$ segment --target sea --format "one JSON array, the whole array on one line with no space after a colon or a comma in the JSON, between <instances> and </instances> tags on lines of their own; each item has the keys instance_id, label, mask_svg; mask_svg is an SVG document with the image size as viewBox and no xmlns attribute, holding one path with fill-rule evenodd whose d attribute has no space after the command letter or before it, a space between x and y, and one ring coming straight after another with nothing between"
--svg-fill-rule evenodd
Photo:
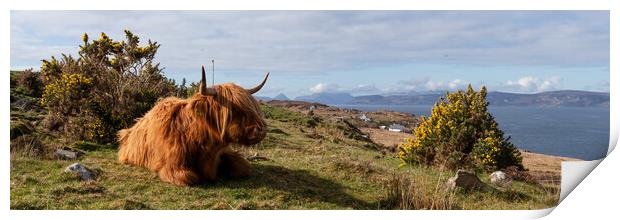
<instances>
[{"instance_id":1,"label":"sea","mask_svg":"<svg viewBox=\"0 0 620 220\"><path fill-rule=\"evenodd\" d=\"M518 147L531 152L589 160L599 159L606 156L609 144L610 122L610 113L609 108L599 107L526 107L504 106L499 107L489 106L489 110L496 120L506 136L511 136L510 141ZM342 108L351 108L365 111L388 110L411 113L417 115L430 115L432 106L428 105L333 105Z\"/></svg>"}]
</instances>

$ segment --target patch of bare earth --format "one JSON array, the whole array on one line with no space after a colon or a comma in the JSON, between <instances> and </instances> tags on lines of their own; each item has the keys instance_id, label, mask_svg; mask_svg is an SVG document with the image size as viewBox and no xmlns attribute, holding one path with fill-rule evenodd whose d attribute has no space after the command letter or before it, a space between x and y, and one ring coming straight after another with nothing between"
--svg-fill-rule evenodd
<instances>
[{"instance_id":1,"label":"patch of bare earth","mask_svg":"<svg viewBox=\"0 0 620 220\"><path fill-rule=\"evenodd\" d=\"M382 129L372 128L360 128L363 132L368 134L371 139L376 143L381 144L389 148L394 147L394 148L404 142L406 138L414 138L414 135L412 134L400 132L394 132Z\"/></svg>"},{"instance_id":2,"label":"patch of bare earth","mask_svg":"<svg viewBox=\"0 0 620 220\"><path fill-rule=\"evenodd\" d=\"M564 157L547 155L543 154L521 151L523 158L523 165L534 178L542 182L558 184L560 183L561 171L561 162L566 161L579 161L579 159Z\"/></svg>"}]
</instances>

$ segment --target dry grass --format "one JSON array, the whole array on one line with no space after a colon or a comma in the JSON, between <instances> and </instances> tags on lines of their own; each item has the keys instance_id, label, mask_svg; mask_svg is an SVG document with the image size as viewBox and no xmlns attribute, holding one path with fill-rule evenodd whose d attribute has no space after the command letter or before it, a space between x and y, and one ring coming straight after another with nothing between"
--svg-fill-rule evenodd
<instances>
[{"instance_id":1,"label":"dry grass","mask_svg":"<svg viewBox=\"0 0 620 220\"><path fill-rule=\"evenodd\" d=\"M455 197L455 191L447 190L443 185L443 181L439 179L433 182L427 178L420 178L412 179L402 175L394 174L390 180L388 190L388 200L394 208L409 210L447 210L456 209L454 197ZM429 185L434 186L434 188L430 190L428 188Z\"/></svg>"}]
</instances>

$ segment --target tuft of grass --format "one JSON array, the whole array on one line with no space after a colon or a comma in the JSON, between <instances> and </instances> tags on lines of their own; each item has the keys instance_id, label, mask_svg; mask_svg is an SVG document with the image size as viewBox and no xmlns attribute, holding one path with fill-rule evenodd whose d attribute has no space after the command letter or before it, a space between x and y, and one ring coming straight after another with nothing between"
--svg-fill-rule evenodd
<instances>
[{"instance_id":1,"label":"tuft of grass","mask_svg":"<svg viewBox=\"0 0 620 220\"><path fill-rule=\"evenodd\" d=\"M49 153L47 148L42 142L38 136L30 135L22 135L24 136L19 136L11 140L10 146L11 158L19 156L31 157L36 158L41 158L48 153Z\"/></svg>"},{"instance_id":2,"label":"tuft of grass","mask_svg":"<svg viewBox=\"0 0 620 220\"><path fill-rule=\"evenodd\" d=\"M434 182L428 178L418 178L414 179L400 174L394 174L389 181L388 186L388 198L386 202L389 206L398 209L411 209L434 210L445 210L458 209L458 207L455 203L455 195L454 191L448 190L444 187L443 181L439 179Z\"/></svg>"}]
</instances>

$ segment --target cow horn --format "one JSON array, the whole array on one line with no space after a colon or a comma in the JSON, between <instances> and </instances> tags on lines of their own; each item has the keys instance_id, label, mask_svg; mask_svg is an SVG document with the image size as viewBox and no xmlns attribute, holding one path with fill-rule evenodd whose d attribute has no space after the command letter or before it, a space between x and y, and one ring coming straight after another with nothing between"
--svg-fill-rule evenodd
<instances>
[{"instance_id":1,"label":"cow horn","mask_svg":"<svg viewBox=\"0 0 620 220\"><path fill-rule=\"evenodd\" d=\"M255 87L251 89L247 89L245 90L251 94L253 94L257 92L263 87L267 80L269 75L269 71L265 76L264 80L258 85Z\"/></svg>"},{"instance_id":2,"label":"cow horn","mask_svg":"<svg viewBox=\"0 0 620 220\"><path fill-rule=\"evenodd\" d=\"M206 96L215 96L217 93L214 88L208 88L206 84L206 76L204 66L202 66L202 78L200 84L200 94Z\"/></svg>"}]
</instances>

